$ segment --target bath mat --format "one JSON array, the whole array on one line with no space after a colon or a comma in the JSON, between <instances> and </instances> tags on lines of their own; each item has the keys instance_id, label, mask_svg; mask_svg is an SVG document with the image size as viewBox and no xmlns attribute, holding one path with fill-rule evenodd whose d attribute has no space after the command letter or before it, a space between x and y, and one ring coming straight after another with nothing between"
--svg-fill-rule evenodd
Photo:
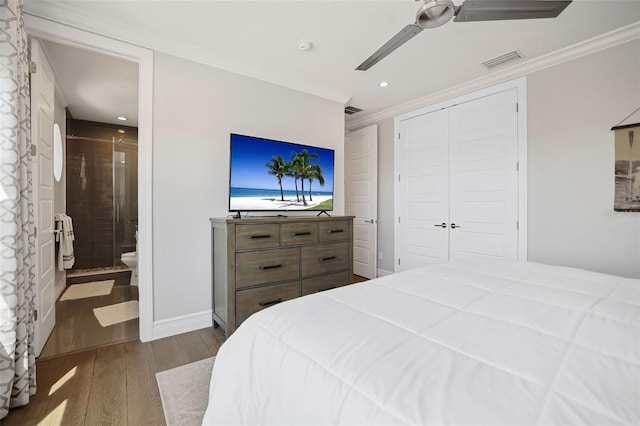
<instances>
[{"instance_id":1,"label":"bath mat","mask_svg":"<svg viewBox=\"0 0 640 426\"><path fill-rule=\"evenodd\" d=\"M106 327L115 324L133 319L138 318L139 314L139 307L137 299L125 302L93 309L94 314L102 327Z\"/></svg>"},{"instance_id":2,"label":"bath mat","mask_svg":"<svg viewBox=\"0 0 640 426\"><path fill-rule=\"evenodd\" d=\"M102 296L110 294L112 290L115 280L105 280L103 281L98 281L72 285L67 289L59 300L61 301L79 299L98 296Z\"/></svg>"},{"instance_id":3,"label":"bath mat","mask_svg":"<svg viewBox=\"0 0 640 426\"><path fill-rule=\"evenodd\" d=\"M208 403L209 385L215 357L211 357L199 361L161 372L156 374L163 409L167 426L182 426L201 425Z\"/></svg>"}]
</instances>

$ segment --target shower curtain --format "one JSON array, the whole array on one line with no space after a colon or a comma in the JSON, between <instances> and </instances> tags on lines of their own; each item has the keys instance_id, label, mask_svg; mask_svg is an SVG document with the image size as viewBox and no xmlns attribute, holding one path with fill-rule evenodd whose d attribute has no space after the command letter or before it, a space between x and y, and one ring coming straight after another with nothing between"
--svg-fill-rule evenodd
<instances>
[{"instance_id":1,"label":"shower curtain","mask_svg":"<svg viewBox=\"0 0 640 426\"><path fill-rule=\"evenodd\" d=\"M27 404L36 391L35 378L34 325L33 319L35 283L34 257L35 245L30 146L30 101L28 48L22 13L23 0L0 0L0 111L0 419L6 417L9 408Z\"/></svg>"}]
</instances>

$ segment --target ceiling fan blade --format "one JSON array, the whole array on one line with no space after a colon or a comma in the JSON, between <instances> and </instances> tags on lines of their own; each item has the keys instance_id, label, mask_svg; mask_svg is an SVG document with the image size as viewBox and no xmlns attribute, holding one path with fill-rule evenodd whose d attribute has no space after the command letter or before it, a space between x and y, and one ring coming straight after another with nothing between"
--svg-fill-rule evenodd
<instances>
[{"instance_id":1,"label":"ceiling fan blade","mask_svg":"<svg viewBox=\"0 0 640 426\"><path fill-rule=\"evenodd\" d=\"M466 0L460 7L454 21L459 22L487 21L500 20L533 19L544 18L556 18L571 2L571 0Z\"/></svg>"},{"instance_id":2,"label":"ceiling fan blade","mask_svg":"<svg viewBox=\"0 0 640 426\"><path fill-rule=\"evenodd\" d=\"M401 46L423 30L423 28L416 24L411 24L406 26L362 63L355 70L366 71L385 57Z\"/></svg>"}]
</instances>

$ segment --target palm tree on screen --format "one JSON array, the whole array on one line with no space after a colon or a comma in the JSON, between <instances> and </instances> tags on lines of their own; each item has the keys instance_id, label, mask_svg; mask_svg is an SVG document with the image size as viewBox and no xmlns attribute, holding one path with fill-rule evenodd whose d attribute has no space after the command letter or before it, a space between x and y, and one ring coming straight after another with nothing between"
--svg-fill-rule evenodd
<instances>
[{"instance_id":1,"label":"palm tree on screen","mask_svg":"<svg viewBox=\"0 0 640 426\"><path fill-rule=\"evenodd\" d=\"M324 186L325 180L323 176L323 172L321 166L317 164L311 164L310 167L310 172L307 177L309 181L309 200L312 201L312 184L315 179L317 179L321 186Z\"/></svg>"},{"instance_id":2,"label":"palm tree on screen","mask_svg":"<svg viewBox=\"0 0 640 426\"><path fill-rule=\"evenodd\" d=\"M301 201L300 200L297 183L299 178L301 178L301 166L300 161L299 154L295 152L291 152L290 157L290 161L287 169L286 176L293 177L295 186L297 202Z\"/></svg>"},{"instance_id":3,"label":"palm tree on screen","mask_svg":"<svg viewBox=\"0 0 640 426\"><path fill-rule=\"evenodd\" d=\"M276 176L280 189L281 197L281 201L284 201L282 182L282 178L286 175L289 168L289 164L283 159L281 155L274 155L269 162L264 165L269 169L268 174Z\"/></svg>"},{"instance_id":4,"label":"palm tree on screen","mask_svg":"<svg viewBox=\"0 0 640 426\"><path fill-rule=\"evenodd\" d=\"M304 180L309 178L310 175L314 173L313 168L314 164L311 163L311 160L318 159L318 155L314 153L309 153L305 148L297 157L297 165L299 172L301 180L301 189L303 201L303 205L307 206L308 204L306 200L304 186Z\"/></svg>"}]
</instances>

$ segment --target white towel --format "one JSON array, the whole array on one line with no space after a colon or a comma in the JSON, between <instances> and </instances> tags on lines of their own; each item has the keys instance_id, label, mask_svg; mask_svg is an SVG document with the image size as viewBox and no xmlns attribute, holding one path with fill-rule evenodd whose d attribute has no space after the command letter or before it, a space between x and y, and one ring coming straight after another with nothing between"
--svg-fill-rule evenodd
<instances>
[{"instance_id":1,"label":"white towel","mask_svg":"<svg viewBox=\"0 0 640 426\"><path fill-rule=\"evenodd\" d=\"M61 271L72 268L75 262L73 243L75 238L73 229L72 218L64 214L55 214L56 228L58 230L59 240L58 263L58 269Z\"/></svg>"}]
</instances>

